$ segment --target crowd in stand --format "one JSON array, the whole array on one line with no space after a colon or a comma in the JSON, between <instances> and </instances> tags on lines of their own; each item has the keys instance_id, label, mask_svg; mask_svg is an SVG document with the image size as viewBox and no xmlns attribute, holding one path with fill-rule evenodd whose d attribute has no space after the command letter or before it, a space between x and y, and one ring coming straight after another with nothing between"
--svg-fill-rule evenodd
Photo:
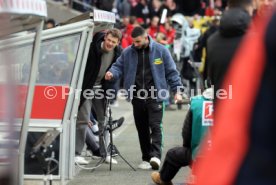
<instances>
[{"instance_id":1,"label":"crowd in stand","mask_svg":"<svg viewBox=\"0 0 276 185\"><path fill-rule=\"evenodd\" d=\"M73 8L82 12L89 11L86 5L89 5L91 7L108 11L116 13L117 18L118 22L117 27L121 28L124 36L122 41L122 45L125 49L131 42L130 34L135 26L139 25L147 29L149 34L153 38L162 40L162 43L171 44L173 40L175 33L174 29L172 27L170 20L172 16L178 13L188 16L192 17L190 20L191 22L199 20L201 16L209 16L220 15L224 9L226 5L226 0L194 0L190 1L172 0L100 0L82 0L83 5L76 2L72 3ZM166 13L167 20L160 24L160 18L166 8Z\"/></svg>"},{"instance_id":2,"label":"crowd in stand","mask_svg":"<svg viewBox=\"0 0 276 185\"><path fill-rule=\"evenodd\" d=\"M73 9L83 12L90 11L95 8L112 12L116 14L117 22L118 20L116 27L121 29L124 36L122 40L122 44L123 48L124 48L131 44L130 34L134 27L139 25L149 30L148 32L152 38L157 39L158 38L162 43L167 44L172 44L173 39L175 34L175 30L173 29L171 24L170 19L174 14L180 13L186 16L192 17L191 22L195 22L199 23L200 17L209 16L220 15L226 6L226 0L192 0L188 1L174 0L73 0L54 0L57 1L62 1L71 5ZM167 20L160 24L160 17L166 8L166 14Z\"/></svg>"}]
</instances>

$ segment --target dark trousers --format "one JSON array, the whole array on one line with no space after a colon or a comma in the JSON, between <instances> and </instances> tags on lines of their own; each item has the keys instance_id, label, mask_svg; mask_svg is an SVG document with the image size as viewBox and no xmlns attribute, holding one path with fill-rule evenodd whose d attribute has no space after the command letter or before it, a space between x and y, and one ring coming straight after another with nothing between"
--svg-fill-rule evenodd
<instances>
[{"instance_id":1,"label":"dark trousers","mask_svg":"<svg viewBox=\"0 0 276 185\"><path fill-rule=\"evenodd\" d=\"M190 165L191 161L191 150L190 148L182 147L174 147L167 152L163 165L160 171L160 176L162 181L166 182L170 182L174 177L177 173L181 167L187 166Z\"/></svg>"},{"instance_id":2,"label":"dark trousers","mask_svg":"<svg viewBox=\"0 0 276 185\"><path fill-rule=\"evenodd\" d=\"M162 147L163 142L162 129L162 120L163 116L164 108L163 102L156 102L156 100L148 99L147 100L134 98L132 101L134 118L135 119L135 123L138 133L139 140L142 153L142 160L145 161L150 161L151 157L156 157L160 159L161 159Z\"/></svg>"}]
</instances>

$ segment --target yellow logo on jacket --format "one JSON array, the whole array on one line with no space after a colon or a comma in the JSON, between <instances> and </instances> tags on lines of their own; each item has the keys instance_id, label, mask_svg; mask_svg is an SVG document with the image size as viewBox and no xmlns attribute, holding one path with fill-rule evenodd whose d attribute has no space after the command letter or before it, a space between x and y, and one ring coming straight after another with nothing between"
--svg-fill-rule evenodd
<instances>
[{"instance_id":1,"label":"yellow logo on jacket","mask_svg":"<svg viewBox=\"0 0 276 185\"><path fill-rule=\"evenodd\" d=\"M158 58L154 60L154 64L157 65L159 65L163 63L164 62L160 59L162 58Z\"/></svg>"}]
</instances>

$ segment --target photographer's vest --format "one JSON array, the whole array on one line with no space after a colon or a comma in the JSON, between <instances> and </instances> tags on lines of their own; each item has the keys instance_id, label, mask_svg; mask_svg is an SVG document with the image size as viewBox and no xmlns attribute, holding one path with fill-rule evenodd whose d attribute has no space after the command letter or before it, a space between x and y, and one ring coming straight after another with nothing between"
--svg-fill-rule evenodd
<instances>
[{"instance_id":1,"label":"photographer's vest","mask_svg":"<svg viewBox=\"0 0 276 185\"><path fill-rule=\"evenodd\" d=\"M206 134L210 131L209 127L213 125L213 102L207 99L206 99L202 96L196 96L191 99L191 108L190 108L192 112L192 136L191 143L192 155L192 159L194 159L196 155L201 155L197 153L201 144L201 141ZM205 139L205 140L209 146L210 148L211 146L211 138L209 133L208 138Z\"/></svg>"}]
</instances>

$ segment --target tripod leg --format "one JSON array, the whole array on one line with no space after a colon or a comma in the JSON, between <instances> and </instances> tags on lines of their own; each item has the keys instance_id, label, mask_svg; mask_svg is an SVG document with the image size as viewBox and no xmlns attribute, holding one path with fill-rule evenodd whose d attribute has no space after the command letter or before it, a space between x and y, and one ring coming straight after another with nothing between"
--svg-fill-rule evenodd
<instances>
[{"instance_id":1,"label":"tripod leg","mask_svg":"<svg viewBox=\"0 0 276 185\"><path fill-rule=\"evenodd\" d=\"M119 152L118 154L128 165L130 167L135 171L137 170L123 157Z\"/></svg>"},{"instance_id":2,"label":"tripod leg","mask_svg":"<svg viewBox=\"0 0 276 185\"><path fill-rule=\"evenodd\" d=\"M113 151L112 151L114 147L115 152L117 152L120 157L135 171L136 171L135 168L132 167L128 161L126 161L126 159L122 156L113 143L113 139L112 126L112 121L111 110L109 106L110 103L109 100L108 98L106 104L106 109L108 117L108 121L109 129L108 129L110 136L110 162L109 160L110 164L110 172L112 168L112 157Z\"/></svg>"},{"instance_id":3,"label":"tripod leg","mask_svg":"<svg viewBox=\"0 0 276 185\"><path fill-rule=\"evenodd\" d=\"M114 145L112 145L112 148L118 153L118 157L119 155L125 162L126 163L127 163L129 167L130 167L135 171L137 170L124 158L118 150L116 146Z\"/></svg>"}]
</instances>

